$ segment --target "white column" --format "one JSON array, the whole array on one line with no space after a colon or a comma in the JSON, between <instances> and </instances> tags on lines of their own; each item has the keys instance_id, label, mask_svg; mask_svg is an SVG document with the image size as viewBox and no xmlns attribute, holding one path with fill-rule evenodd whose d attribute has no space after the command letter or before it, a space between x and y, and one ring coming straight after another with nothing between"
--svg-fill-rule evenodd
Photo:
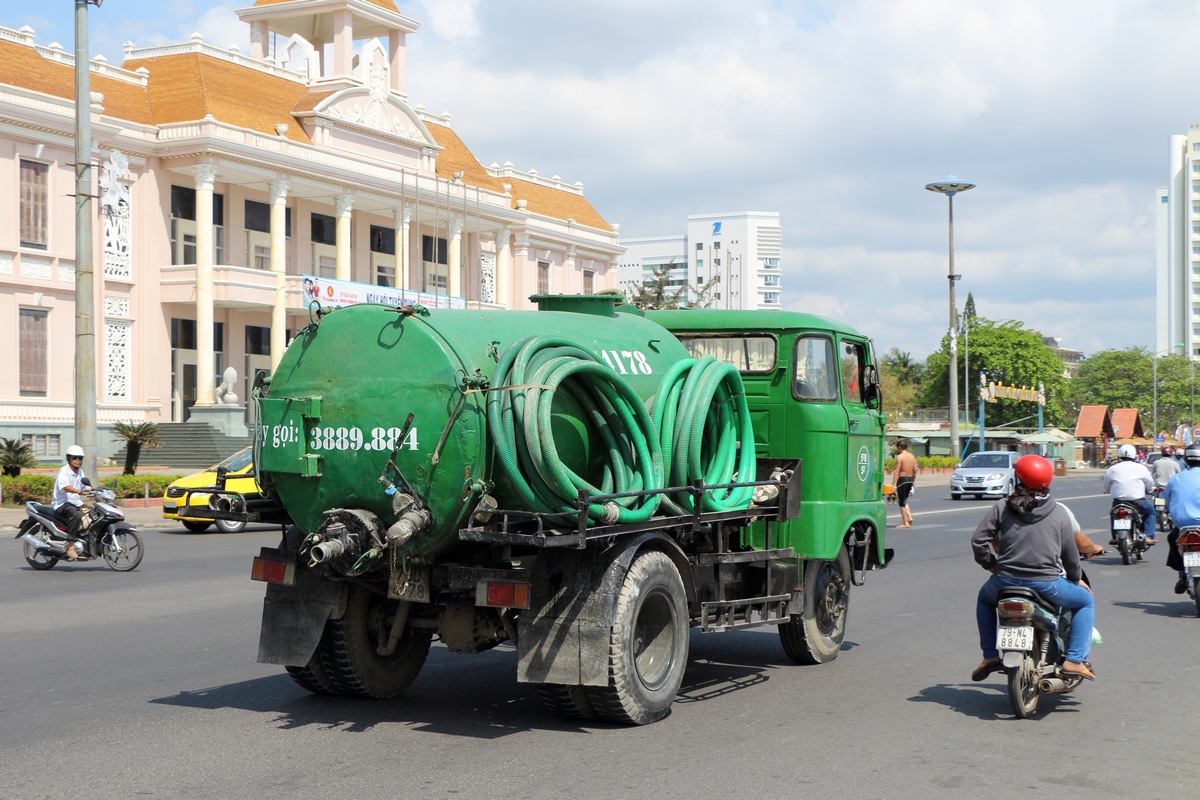
<instances>
[{"instance_id":1,"label":"white column","mask_svg":"<svg viewBox=\"0 0 1200 800\"><path fill-rule=\"evenodd\" d=\"M509 284L511 267L510 232L507 227L502 227L496 232L495 298L495 302L505 308L511 308L510 294L511 288Z\"/></svg>"},{"instance_id":2,"label":"white column","mask_svg":"<svg viewBox=\"0 0 1200 800\"><path fill-rule=\"evenodd\" d=\"M348 77L352 75L353 69L353 14L348 10L334 10L333 15L333 27L334 61L331 75L335 77Z\"/></svg>"},{"instance_id":3,"label":"white column","mask_svg":"<svg viewBox=\"0 0 1200 800\"><path fill-rule=\"evenodd\" d=\"M250 23L251 31L251 38L250 57L256 60L263 61L267 59L269 46L269 28L268 23L264 20L259 20Z\"/></svg>"},{"instance_id":4,"label":"white column","mask_svg":"<svg viewBox=\"0 0 1200 800\"><path fill-rule=\"evenodd\" d=\"M270 266L275 278L275 301L272 309L269 339L271 371L275 372L286 347L286 219L287 197L290 184L285 180L274 180L269 185L271 202L270 217Z\"/></svg>"},{"instance_id":5,"label":"white column","mask_svg":"<svg viewBox=\"0 0 1200 800\"><path fill-rule=\"evenodd\" d=\"M398 287L407 289L411 287L409 271L410 257L410 235L409 231L412 213L411 209L407 205L394 212L395 245L396 251L395 255L397 283Z\"/></svg>"},{"instance_id":6,"label":"white column","mask_svg":"<svg viewBox=\"0 0 1200 800\"><path fill-rule=\"evenodd\" d=\"M564 280L563 285L565 294L582 294L582 278L580 275L578 284L576 284L576 249L574 244L567 247L564 263Z\"/></svg>"},{"instance_id":7,"label":"white column","mask_svg":"<svg viewBox=\"0 0 1200 800\"><path fill-rule=\"evenodd\" d=\"M403 31L393 30L389 32L389 84L391 91L406 96L406 35Z\"/></svg>"},{"instance_id":8,"label":"white column","mask_svg":"<svg viewBox=\"0 0 1200 800\"><path fill-rule=\"evenodd\" d=\"M351 216L354 199L353 195L346 194L337 199L336 240L336 272L335 277L339 280L347 281L351 280L351 239L352 235Z\"/></svg>"},{"instance_id":9,"label":"white column","mask_svg":"<svg viewBox=\"0 0 1200 800\"><path fill-rule=\"evenodd\" d=\"M461 277L462 270L461 263L461 255L462 233L464 224L462 218L456 217L450 221L449 229L450 239L448 243L448 294L452 297L462 296Z\"/></svg>"},{"instance_id":10,"label":"white column","mask_svg":"<svg viewBox=\"0 0 1200 800\"><path fill-rule=\"evenodd\" d=\"M197 360L197 406L209 406L214 404L215 391L214 310L213 281L214 254L213 205L214 187L217 169L213 164L202 164L193 168L196 186L196 220L197 236L196 259L196 314Z\"/></svg>"}]
</instances>

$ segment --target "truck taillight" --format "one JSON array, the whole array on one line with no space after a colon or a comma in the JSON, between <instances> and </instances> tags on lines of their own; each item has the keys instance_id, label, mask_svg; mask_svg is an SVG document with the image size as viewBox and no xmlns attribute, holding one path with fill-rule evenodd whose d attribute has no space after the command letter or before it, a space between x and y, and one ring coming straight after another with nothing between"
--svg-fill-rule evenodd
<instances>
[{"instance_id":1,"label":"truck taillight","mask_svg":"<svg viewBox=\"0 0 1200 800\"><path fill-rule=\"evenodd\" d=\"M1034 606L1031 602L1024 600L1001 600L998 604L998 611L1001 619L1014 620L1021 620L1032 619L1034 612Z\"/></svg>"},{"instance_id":2,"label":"truck taillight","mask_svg":"<svg viewBox=\"0 0 1200 800\"><path fill-rule=\"evenodd\" d=\"M292 585L294 581L294 575L295 563L291 562L271 559L260 556L254 558L251 577L254 580L287 585Z\"/></svg>"},{"instance_id":3,"label":"truck taillight","mask_svg":"<svg viewBox=\"0 0 1200 800\"><path fill-rule=\"evenodd\" d=\"M481 581L477 584L476 595L476 604L482 606L529 609L529 584L521 583L494 581Z\"/></svg>"}]
</instances>

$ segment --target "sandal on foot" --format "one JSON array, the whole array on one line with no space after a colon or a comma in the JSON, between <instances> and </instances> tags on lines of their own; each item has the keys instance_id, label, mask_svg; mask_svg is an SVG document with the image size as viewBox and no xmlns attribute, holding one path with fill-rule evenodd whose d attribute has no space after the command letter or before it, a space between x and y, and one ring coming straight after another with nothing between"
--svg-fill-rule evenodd
<instances>
[{"instance_id":1,"label":"sandal on foot","mask_svg":"<svg viewBox=\"0 0 1200 800\"><path fill-rule=\"evenodd\" d=\"M1090 681L1095 681L1095 676L1086 663L1080 665L1080 669L1070 669L1064 665L1059 669L1060 673L1070 676L1077 676Z\"/></svg>"},{"instance_id":2,"label":"sandal on foot","mask_svg":"<svg viewBox=\"0 0 1200 800\"><path fill-rule=\"evenodd\" d=\"M1000 658L986 659L979 664L973 671L971 675L972 680L976 682L982 681L995 672L1000 671L1003 667L1002 662Z\"/></svg>"}]
</instances>

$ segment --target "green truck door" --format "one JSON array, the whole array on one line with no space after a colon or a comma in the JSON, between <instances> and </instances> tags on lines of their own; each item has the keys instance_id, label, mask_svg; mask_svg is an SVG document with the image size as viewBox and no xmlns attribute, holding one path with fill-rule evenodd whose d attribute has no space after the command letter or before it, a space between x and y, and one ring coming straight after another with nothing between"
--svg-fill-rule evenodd
<instances>
[{"instance_id":1,"label":"green truck door","mask_svg":"<svg viewBox=\"0 0 1200 800\"><path fill-rule=\"evenodd\" d=\"M883 480L882 449L880 434L881 415L866 405L869 352L867 341L839 338L839 358L842 404L847 422L847 447L845 497L846 502L875 501L879 499Z\"/></svg>"}]
</instances>

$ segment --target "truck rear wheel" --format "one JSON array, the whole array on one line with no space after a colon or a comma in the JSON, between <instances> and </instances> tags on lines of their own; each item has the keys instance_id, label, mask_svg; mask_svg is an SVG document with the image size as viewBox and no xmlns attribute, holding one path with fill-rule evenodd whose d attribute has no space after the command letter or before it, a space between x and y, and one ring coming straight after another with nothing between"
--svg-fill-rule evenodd
<instances>
[{"instance_id":1,"label":"truck rear wheel","mask_svg":"<svg viewBox=\"0 0 1200 800\"><path fill-rule=\"evenodd\" d=\"M595 719L596 713L587 694L586 686L578 685L552 684L539 684L538 691L543 703L548 710L561 716L576 719Z\"/></svg>"},{"instance_id":2,"label":"truck rear wheel","mask_svg":"<svg viewBox=\"0 0 1200 800\"><path fill-rule=\"evenodd\" d=\"M616 618L609 635L608 685L603 687L587 687L587 694L596 713L603 719L620 723L646 724L656 721L667 714L681 684L686 665L689 642L689 625L685 589L678 571L669 557L660 551L648 551L636 557L626 574L617 602Z\"/></svg>"},{"instance_id":3,"label":"truck rear wheel","mask_svg":"<svg viewBox=\"0 0 1200 800\"><path fill-rule=\"evenodd\" d=\"M299 686L312 693L316 694L331 695L337 693L322 662L319 647L308 663L304 667L292 666L285 666L286 671Z\"/></svg>"},{"instance_id":4,"label":"truck rear wheel","mask_svg":"<svg viewBox=\"0 0 1200 800\"><path fill-rule=\"evenodd\" d=\"M799 615L792 614L790 621L779 627L780 639L786 654L794 661L801 664L815 664L828 662L836 658L844 638L851 586L850 560L846 551L843 547L834 561L810 560L805 563L803 591L803 612Z\"/></svg>"},{"instance_id":5,"label":"truck rear wheel","mask_svg":"<svg viewBox=\"0 0 1200 800\"><path fill-rule=\"evenodd\" d=\"M318 650L323 666L335 693L349 696L379 698L393 697L404 691L416 678L427 656L431 643L431 635L425 631L406 631L391 656L380 656L376 648L386 643L399 602L370 592L362 587L352 587L348 593L345 612L341 619L328 621Z\"/></svg>"}]
</instances>

